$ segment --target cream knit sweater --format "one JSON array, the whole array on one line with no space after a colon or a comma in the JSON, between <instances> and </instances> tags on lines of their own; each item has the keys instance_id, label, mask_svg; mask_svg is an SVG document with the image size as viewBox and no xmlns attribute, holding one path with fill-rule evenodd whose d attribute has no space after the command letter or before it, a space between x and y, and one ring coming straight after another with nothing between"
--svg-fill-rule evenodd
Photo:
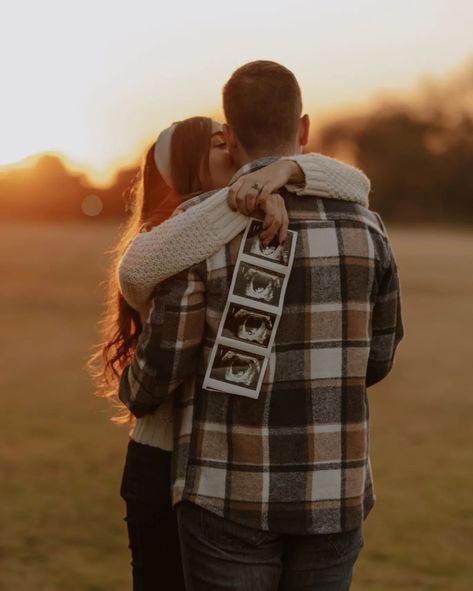
<instances>
[{"instance_id":1,"label":"cream knit sweater","mask_svg":"<svg viewBox=\"0 0 473 591\"><path fill-rule=\"evenodd\" d=\"M248 220L247 216L233 211L227 204L227 188L223 188L209 198L171 218L147 232L139 234L131 241L118 266L118 278L120 289L127 302L144 317L147 313L149 300L156 285L192 265L206 259L244 230ZM289 157L303 169L305 177L305 186L287 185L288 190L300 195L329 198L355 202L367 207L370 183L362 171L336 160L320 154L308 154ZM173 449L172 404L171 399L161 405L157 411L134 421L130 433L131 438L138 442L167 450Z\"/></svg>"}]
</instances>

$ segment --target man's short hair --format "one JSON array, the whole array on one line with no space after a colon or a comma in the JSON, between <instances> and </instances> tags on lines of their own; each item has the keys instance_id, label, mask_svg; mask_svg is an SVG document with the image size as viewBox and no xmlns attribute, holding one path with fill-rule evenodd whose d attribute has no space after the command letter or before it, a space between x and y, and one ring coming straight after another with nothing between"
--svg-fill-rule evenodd
<instances>
[{"instance_id":1,"label":"man's short hair","mask_svg":"<svg viewBox=\"0 0 473 591\"><path fill-rule=\"evenodd\" d=\"M294 74L287 68L274 62L259 60L243 65L234 72L223 88L223 106L227 122L233 129L244 149L249 152L286 146L295 140L298 129L298 124L302 111L301 91Z\"/></svg>"}]
</instances>

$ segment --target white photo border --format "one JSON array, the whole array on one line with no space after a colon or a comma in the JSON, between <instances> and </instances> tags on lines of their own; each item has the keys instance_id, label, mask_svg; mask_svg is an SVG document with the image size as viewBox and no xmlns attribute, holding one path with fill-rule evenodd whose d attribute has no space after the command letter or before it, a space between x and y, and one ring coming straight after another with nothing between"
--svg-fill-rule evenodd
<instances>
[{"instance_id":1,"label":"white photo border","mask_svg":"<svg viewBox=\"0 0 473 591\"><path fill-rule=\"evenodd\" d=\"M297 239L297 232L289 230L291 237L290 251L287 265L280 264L260 256L253 256L243 252L251 225L256 221L261 222L255 218L249 218L248 224L241 242L238 256L233 273L228 298L220 322L215 342L210 355L203 384L204 389L243 396L257 399L259 394L283 310L284 299L290 274L293 266ZM252 389L217 380L211 376L217 352L219 345L245 353L252 354L264 357L256 389ZM267 312L275 316L274 323L269 341L266 347L241 340L236 340L223 335L223 330L231 304L236 304L260 312ZM272 271L284 276L280 292L279 302L277 306L241 296L234 293L238 273L242 262L263 270Z\"/></svg>"}]
</instances>

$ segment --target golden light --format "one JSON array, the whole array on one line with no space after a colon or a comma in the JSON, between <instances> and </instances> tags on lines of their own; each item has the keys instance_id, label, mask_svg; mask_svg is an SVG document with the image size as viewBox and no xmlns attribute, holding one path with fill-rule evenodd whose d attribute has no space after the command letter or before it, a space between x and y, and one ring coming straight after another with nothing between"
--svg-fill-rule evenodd
<instances>
[{"instance_id":1,"label":"golden light","mask_svg":"<svg viewBox=\"0 0 473 591\"><path fill-rule=\"evenodd\" d=\"M104 0L97 2L66 3L58 0L9 2L0 22L0 50L2 57L2 91L0 101L0 165L8 165L44 151L64 153L76 167L85 170L97 183L108 183L117 167L133 163L162 128L173 121L197 114L220 113L220 93L222 84L237 66L254 59L273 59L290 67L299 79L304 94L306 111L320 115L370 98L375 91L408 88L420 75L444 73L470 55L473 5L463 0L381 3L370 0L351 2L241 0L234 4L215 1L166 3L138 0L132 4Z\"/></svg>"},{"instance_id":2,"label":"golden light","mask_svg":"<svg viewBox=\"0 0 473 591\"><path fill-rule=\"evenodd\" d=\"M90 217L94 217L99 215L103 209L103 201L99 196L95 195L89 195L84 198L81 204L81 209L84 214Z\"/></svg>"}]
</instances>

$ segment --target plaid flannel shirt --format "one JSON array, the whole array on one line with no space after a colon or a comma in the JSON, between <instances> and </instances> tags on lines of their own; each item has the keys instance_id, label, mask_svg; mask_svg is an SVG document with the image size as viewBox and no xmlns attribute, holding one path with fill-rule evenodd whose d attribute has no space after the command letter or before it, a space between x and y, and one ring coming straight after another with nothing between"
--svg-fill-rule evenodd
<instances>
[{"instance_id":1,"label":"plaid flannel shirt","mask_svg":"<svg viewBox=\"0 0 473 591\"><path fill-rule=\"evenodd\" d=\"M332 533L358 528L375 503L369 455L369 412L366 388L384 378L392 367L395 350L403 335L397 267L380 216L358 205L337 200L297 197L285 190L284 194L292 230L298 231L295 259L285 298L283 312L258 400L202 389L202 381L227 298L241 239L241 234L208 259L158 286L135 356L121 378L120 397L137 417L154 410L169 395L175 399L175 439L173 477L173 503L186 499L228 519L257 529L287 533ZM239 174L253 170L271 161L267 159L245 166ZM190 206L209 195L203 195L185 206Z\"/></svg>"}]
</instances>

